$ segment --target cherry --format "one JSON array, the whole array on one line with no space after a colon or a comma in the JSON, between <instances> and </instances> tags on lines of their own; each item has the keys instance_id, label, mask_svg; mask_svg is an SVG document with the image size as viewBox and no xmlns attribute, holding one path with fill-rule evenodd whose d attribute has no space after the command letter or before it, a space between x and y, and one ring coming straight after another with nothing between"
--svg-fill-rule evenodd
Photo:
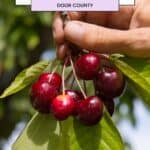
<instances>
[{"instance_id":1,"label":"cherry","mask_svg":"<svg viewBox=\"0 0 150 150\"><path fill-rule=\"evenodd\" d=\"M84 124L89 126L97 124L100 120L102 116L103 112L103 104L101 99L96 96L91 96L87 98L79 103L77 111L78 111L78 115L77 118Z\"/></svg>"},{"instance_id":2,"label":"cherry","mask_svg":"<svg viewBox=\"0 0 150 150\"><path fill-rule=\"evenodd\" d=\"M101 66L106 67L113 67L114 66L110 60L108 55L101 55L103 54L100 55L101 59Z\"/></svg>"},{"instance_id":3,"label":"cherry","mask_svg":"<svg viewBox=\"0 0 150 150\"><path fill-rule=\"evenodd\" d=\"M75 103L75 108L72 115L75 116L77 115L77 106L82 99L84 99L84 98L81 92L80 92L76 90L65 90L65 94L70 96L70 98L71 96Z\"/></svg>"},{"instance_id":4,"label":"cherry","mask_svg":"<svg viewBox=\"0 0 150 150\"><path fill-rule=\"evenodd\" d=\"M59 74L55 73L44 73L40 75L39 80L40 81L47 82L51 85L57 88L58 89L60 89L62 81L61 76Z\"/></svg>"},{"instance_id":5,"label":"cherry","mask_svg":"<svg viewBox=\"0 0 150 150\"><path fill-rule=\"evenodd\" d=\"M105 105L105 107L110 115L111 117L113 115L115 107L115 104L113 98L108 98L102 95L99 95L101 94L97 92L97 94L96 95L102 100L104 105Z\"/></svg>"},{"instance_id":6,"label":"cherry","mask_svg":"<svg viewBox=\"0 0 150 150\"><path fill-rule=\"evenodd\" d=\"M81 92L80 92L76 90L65 90L65 94L70 96L70 98L71 96L74 101L79 101L84 98Z\"/></svg>"},{"instance_id":7,"label":"cherry","mask_svg":"<svg viewBox=\"0 0 150 150\"><path fill-rule=\"evenodd\" d=\"M61 120L59 121L67 119L69 116L70 115L73 113L75 105L75 103L72 97L68 95L61 95L57 96L57 97L53 99L51 106L51 108L55 118L58 120Z\"/></svg>"},{"instance_id":8,"label":"cherry","mask_svg":"<svg viewBox=\"0 0 150 150\"><path fill-rule=\"evenodd\" d=\"M124 77L121 72L117 69L115 68L103 67L103 69L99 71L99 73L97 75L94 84L95 82L95 87L98 91L99 89L100 94L104 96L105 97L111 98L116 97L121 95L123 91L125 86L125 82Z\"/></svg>"},{"instance_id":9,"label":"cherry","mask_svg":"<svg viewBox=\"0 0 150 150\"><path fill-rule=\"evenodd\" d=\"M113 115L114 111L114 109L115 105L113 100L111 99L107 100L109 99L105 100L103 100L103 102L106 108L110 115L111 117Z\"/></svg>"},{"instance_id":10,"label":"cherry","mask_svg":"<svg viewBox=\"0 0 150 150\"><path fill-rule=\"evenodd\" d=\"M42 113L49 113L50 111L49 107L51 103L52 99L58 95L58 91L55 87L51 85L48 82L38 81L36 82L32 85L30 99L32 106L37 110Z\"/></svg>"},{"instance_id":11,"label":"cherry","mask_svg":"<svg viewBox=\"0 0 150 150\"><path fill-rule=\"evenodd\" d=\"M101 59L99 55L95 53L88 53L90 54L86 54L81 56L77 59L75 63L75 67L76 73L78 77L85 80L89 80L93 79L98 72L99 68L100 70L100 65Z\"/></svg>"}]
</instances>

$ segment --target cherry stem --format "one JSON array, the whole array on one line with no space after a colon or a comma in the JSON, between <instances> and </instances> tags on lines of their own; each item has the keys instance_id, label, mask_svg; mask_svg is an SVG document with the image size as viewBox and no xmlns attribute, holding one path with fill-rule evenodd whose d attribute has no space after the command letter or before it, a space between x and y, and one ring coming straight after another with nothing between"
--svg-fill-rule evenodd
<instances>
[{"instance_id":1,"label":"cherry stem","mask_svg":"<svg viewBox=\"0 0 150 150\"><path fill-rule=\"evenodd\" d=\"M63 66L62 75L62 87L63 95L65 95L65 76L64 78L65 74L64 76L65 72L66 64L66 60Z\"/></svg>"},{"instance_id":2,"label":"cherry stem","mask_svg":"<svg viewBox=\"0 0 150 150\"><path fill-rule=\"evenodd\" d=\"M54 62L56 61L56 57L48 66L48 71L50 71L50 73L53 68Z\"/></svg>"},{"instance_id":3,"label":"cherry stem","mask_svg":"<svg viewBox=\"0 0 150 150\"><path fill-rule=\"evenodd\" d=\"M52 69L52 74L57 70L58 66L57 64L53 70ZM50 83L52 79L52 75L49 80Z\"/></svg>"},{"instance_id":4,"label":"cherry stem","mask_svg":"<svg viewBox=\"0 0 150 150\"><path fill-rule=\"evenodd\" d=\"M54 69L53 68L52 73L56 72L56 71L58 67L58 65L56 65Z\"/></svg>"},{"instance_id":5,"label":"cherry stem","mask_svg":"<svg viewBox=\"0 0 150 150\"><path fill-rule=\"evenodd\" d=\"M71 87L72 90L74 84L75 78L73 78L72 82L70 87Z\"/></svg>"},{"instance_id":6,"label":"cherry stem","mask_svg":"<svg viewBox=\"0 0 150 150\"><path fill-rule=\"evenodd\" d=\"M48 66L49 71L51 71L52 65L54 64L52 63L54 62L50 63L49 68Z\"/></svg>"},{"instance_id":7,"label":"cherry stem","mask_svg":"<svg viewBox=\"0 0 150 150\"><path fill-rule=\"evenodd\" d=\"M83 81L84 90L86 94L87 96L87 92L86 83L83 79Z\"/></svg>"},{"instance_id":8,"label":"cherry stem","mask_svg":"<svg viewBox=\"0 0 150 150\"><path fill-rule=\"evenodd\" d=\"M80 89L80 90L86 100L86 96L87 97L82 87L81 86L76 74L73 62L71 58L71 55L70 57L70 61L72 68L75 79Z\"/></svg>"},{"instance_id":9,"label":"cherry stem","mask_svg":"<svg viewBox=\"0 0 150 150\"><path fill-rule=\"evenodd\" d=\"M72 87L72 83L74 79L74 78L72 70L66 78L65 81L65 85L68 89L69 86L69 88ZM71 85L71 86L70 87L70 85Z\"/></svg>"},{"instance_id":10,"label":"cherry stem","mask_svg":"<svg viewBox=\"0 0 150 150\"><path fill-rule=\"evenodd\" d=\"M72 70L66 78L65 81L67 81L71 78L72 74Z\"/></svg>"}]
</instances>

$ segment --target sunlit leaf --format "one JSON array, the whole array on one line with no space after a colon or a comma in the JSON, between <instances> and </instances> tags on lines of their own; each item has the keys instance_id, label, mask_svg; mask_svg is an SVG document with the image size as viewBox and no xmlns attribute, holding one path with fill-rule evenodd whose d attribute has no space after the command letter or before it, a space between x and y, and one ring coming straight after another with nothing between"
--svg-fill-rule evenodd
<instances>
[{"instance_id":1,"label":"sunlit leaf","mask_svg":"<svg viewBox=\"0 0 150 150\"><path fill-rule=\"evenodd\" d=\"M46 115L36 114L33 118L29 123L20 136L14 144L12 150L27 150L25 149L32 150L85 150L124 150L124 146L120 136L116 128L113 123L109 117L105 112L104 115L100 123L94 126L90 127L83 125L75 119L74 121L71 117L65 121L59 123L50 115Z\"/></svg>"},{"instance_id":2,"label":"sunlit leaf","mask_svg":"<svg viewBox=\"0 0 150 150\"><path fill-rule=\"evenodd\" d=\"M71 146L71 150L78 150L76 149L83 150L92 150L90 149L97 150L124 150L124 145L118 131L110 118L107 113L104 113L103 117L99 124L96 125L92 127L88 127L84 125L82 125L79 121L75 120L74 121L74 126L73 130L74 134L72 132L71 136L72 141L70 142L73 143L69 146Z\"/></svg>"},{"instance_id":3,"label":"sunlit leaf","mask_svg":"<svg viewBox=\"0 0 150 150\"><path fill-rule=\"evenodd\" d=\"M24 70L20 73L18 75L8 88L6 89L0 97L1 98L3 98L13 94L23 89L33 82L39 75L40 73L44 71L44 70L49 64L50 63L46 61L43 61L39 62Z\"/></svg>"},{"instance_id":4,"label":"sunlit leaf","mask_svg":"<svg viewBox=\"0 0 150 150\"><path fill-rule=\"evenodd\" d=\"M131 58L122 58L121 60L115 59L113 61L116 66L120 69L129 80L130 85L134 87L135 91L141 96L143 100L146 104L150 105L150 61L148 60L137 59Z\"/></svg>"},{"instance_id":5,"label":"sunlit leaf","mask_svg":"<svg viewBox=\"0 0 150 150\"><path fill-rule=\"evenodd\" d=\"M54 150L54 149L56 150L57 145L58 147L59 133L59 125L55 119L51 116L50 115L46 115L36 114L31 120L26 127L20 136L12 147L12 150Z\"/></svg>"}]
</instances>

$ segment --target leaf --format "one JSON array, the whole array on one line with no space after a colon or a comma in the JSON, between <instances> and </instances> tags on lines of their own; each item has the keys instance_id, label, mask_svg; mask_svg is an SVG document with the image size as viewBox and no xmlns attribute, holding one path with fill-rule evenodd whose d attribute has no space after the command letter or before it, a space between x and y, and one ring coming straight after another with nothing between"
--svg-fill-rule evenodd
<instances>
[{"instance_id":1,"label":"leaf","mask_svg":"<svg viewBox=\"0 0 150 150\"><path fill-rule=\"evenodd\" d=\"M104 115L100 123L94 126L90 127L85 126L76 120L73 120L72 117L71 117L65 121L61 122L59 125L57 121L55 121L51 115L46 115L36 114L33 118L29 123L15 143L13 145L12 150L45 150L93 150L124 150L124 146L120 136L116 128L110 118L108 114L104 113Z\"/></svg>"},{"instance_id":2,"label":"leaf","mask_svg":"<svg viewBox=\"0 0 150 150\"><path fill-rule=\"evenodd\" d=\"M54 150L58 144L59 136L59 125L57 121L50 115L43 115L38 113L36 114L35 114L22 133L14 144L13 143L12 150Z\"/></svg>"},{"instance_id":3,"label":"leaf","mask_svg":"<svg viewBox=\"0 0 150 150\"><path fill-rule=\"evenodd\" d=\"M145 60L134 58L123 58L119 60L117 59L113 59L114 64L118 67L129 80L130 85L132 85L137 92L142 98L144 102L150 106L150 62L149 60Z\"/></svg>"},{"instance_id":4,"label":"leaf","mask_svg":"<svg viewBox=\"0 0 150 150\"><path fill-rule=\"evenodd\" d=\"M72 134L71 150L75 150L79 149L84 150L120 150L124 150L124 145L118 131L107 113L105 112L102 119L99 124L96 125L92 127L88 127L84 125L82 125L79 121L75 120L74 121L74 134Z\"/></svg>"},{"instance_id":5,"label":"leaf","mask_svg":"<svg viewBox=\"0 0 150 150\"><path fill-rule=\"evenodd\" d=\"M49 64L50 63L46 61L43 61L39 62L24 70L20 73L18 75L8 88L6 89L0 97L1 98L3 98L13 94L23 89L33 82L39 75L40 73L44 71L44 70Z\"/></svg>"},{"instance_id":6,"label":"leaf","mask_svg":"<svg viewBox=\"0 0 150 150\"><path fill-rule=\"evenodd\" d=\"M95 95L95 88L92 80L88 80L90 81L85 81L86 89L86 95L90 96Z\"/></svg>"}]
</instances>

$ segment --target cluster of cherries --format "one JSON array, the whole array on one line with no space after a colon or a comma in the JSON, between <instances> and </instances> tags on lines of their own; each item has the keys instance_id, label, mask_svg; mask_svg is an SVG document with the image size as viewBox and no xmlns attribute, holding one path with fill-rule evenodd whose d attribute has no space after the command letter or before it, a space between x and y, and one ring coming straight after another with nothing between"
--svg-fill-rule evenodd
<instances>
[{"instance_id":1,"label":"cluster of cherries","mask_svg":"<svg viewBox=\"0 0 150 150\"><path fill-rule=\"evenodd\" d=\"M62 78L59 74L51 72L52 73L45 73L41 74L37 81L32 85L31 92L31 102L34 108L38 111L42 113L52 113L56 119L61 121L66 119L70 116L73 116L80 120L84 124L89 126L94 125L98 123L102 117L104 108L103 103L111 116L114 111L114 103L113 98L120 96L123 91L125 85L125 81L123 76L120 71L113 66L110 65L109 59L101 55L94 53L90 53L82 55L76 59L73 66L75 70L75 74L79 79L86 80L93 80L95 88L95 95L87 97L82 92L75 90L70 89L62 91Z\"/></svg>"}]
</instances>

